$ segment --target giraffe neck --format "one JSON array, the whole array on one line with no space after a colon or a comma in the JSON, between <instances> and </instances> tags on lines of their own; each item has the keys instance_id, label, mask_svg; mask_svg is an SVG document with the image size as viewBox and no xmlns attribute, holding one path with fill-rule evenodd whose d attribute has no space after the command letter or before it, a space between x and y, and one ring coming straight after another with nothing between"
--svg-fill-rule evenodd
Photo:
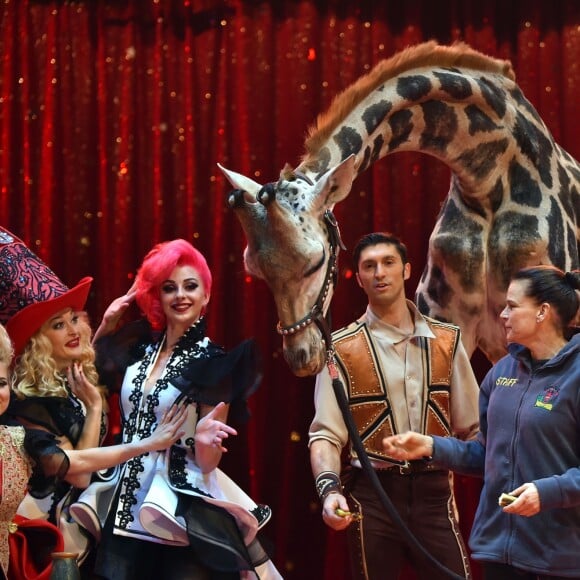
<instances>
[{"instance_id":1,"label":"giraffe neck","mask_svg":"<svg viewBox=\"0 0 580 580\"><path fill-rule=\"evenodd\" d=\"M518 163L534 174L534 178L546 179L549 170L542 166L541 148L549 155L554 144L544 124L512 80L506 76L482 71L430 67L416 70L385 82L356 104L326 140L307 154L298 168L315 181L328 169L334 166L351 154L355 155L357 175L364 171L375 161L387 155L400 151L422 152L434 156L446 164L452 170L454 189L467 199L484 205L511 164Z\"/></svg>"}]
</instances>

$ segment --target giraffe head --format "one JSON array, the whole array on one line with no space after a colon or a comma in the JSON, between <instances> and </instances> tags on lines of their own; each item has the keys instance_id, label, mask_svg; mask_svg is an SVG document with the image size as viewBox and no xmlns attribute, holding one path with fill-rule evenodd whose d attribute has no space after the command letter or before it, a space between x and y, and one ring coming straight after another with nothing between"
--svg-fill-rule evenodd
<instances>
[{"instance_id":1,"label":"giraffe head","mask_svg":"<svg viewBox=\"0 0 580 580\"><path fill-rule=\"evenodd\" d=\"M310 315L315 304L321 299L321 316L326 315L333 289L330 281L329 261L332 267L333 241L325 220L326 212L349 194L355 174L354 157L350 157L315 180L286 166L277 182L262 186L249 178L219 166L224 174L235 189L229 195L228 202L235 212L246 235L247 245L244 254L245 267L249 273L264 280L273 294L279 319L278 330L282 336L284 356L291 370L298 376L314 375L321 370L326 360L326 346L317 324L312 323Z\"/></svg>"}]
</instances>

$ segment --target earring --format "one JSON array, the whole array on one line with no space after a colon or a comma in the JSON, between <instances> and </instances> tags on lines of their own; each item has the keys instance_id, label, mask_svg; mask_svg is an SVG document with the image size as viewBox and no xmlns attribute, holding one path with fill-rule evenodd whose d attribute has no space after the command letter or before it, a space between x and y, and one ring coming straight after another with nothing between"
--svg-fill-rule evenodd
<instances>
[{"instance_id":1,"label":"earring","mask_svg":"<svg viewBox=\"0 0 580 580\"><path fill-rule=\"evenodd\" d=\"M543 320L543 316L538 315L536 318L536 322L539 323Z\"/></svg>"}]
</instances>

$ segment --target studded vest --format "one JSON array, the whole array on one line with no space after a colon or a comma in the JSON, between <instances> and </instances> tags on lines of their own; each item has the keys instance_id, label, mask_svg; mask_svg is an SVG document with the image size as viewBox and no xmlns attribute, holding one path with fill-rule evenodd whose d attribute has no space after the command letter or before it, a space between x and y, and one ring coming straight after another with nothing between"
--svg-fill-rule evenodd
<instances>
[{"instance_id":1,"label":"studded vest","mask_svg":"<svg viewBox=\"0 0 580 580\"><path fill-rule=\"evenodd\" d=\"M389 399L388 382L383 373L375 346L366 323L362 322L354 322L348 326L334 333L333 340L337 355L337 360L345 380L350 409L365 449L370 458L390 461L391 459L382 449L382 439L397 432ZM436 339L421 338L426 384L423 397L423 411L422 424L424 434L447 436L451 434L450 419L450 383L453 365L453 359L459 338L459 329L453 325L447 324L425 317Z\"/></svg>"}]
</instances>

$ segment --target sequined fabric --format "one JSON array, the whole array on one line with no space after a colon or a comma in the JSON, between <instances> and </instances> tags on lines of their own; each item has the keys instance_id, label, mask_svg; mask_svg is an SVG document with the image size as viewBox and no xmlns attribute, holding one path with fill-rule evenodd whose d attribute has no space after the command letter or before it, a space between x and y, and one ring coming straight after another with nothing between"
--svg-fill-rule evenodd
<instances>
[{"instance_id":1,"label":"sequined fabric","mask_svg":"<svg viewBox=\"0 0 580 580\"><path fill-rule=\"evenodd\" d=\"M0 519L0 564L5 575L7 574L9 553L8 535L11 531L12 520L20 503L26 494L28 482L31 472L31 466L23 448L25 433L23 427L14 427L0 426L0 462L1 484Z\"/></svg>"}]
</instances>

